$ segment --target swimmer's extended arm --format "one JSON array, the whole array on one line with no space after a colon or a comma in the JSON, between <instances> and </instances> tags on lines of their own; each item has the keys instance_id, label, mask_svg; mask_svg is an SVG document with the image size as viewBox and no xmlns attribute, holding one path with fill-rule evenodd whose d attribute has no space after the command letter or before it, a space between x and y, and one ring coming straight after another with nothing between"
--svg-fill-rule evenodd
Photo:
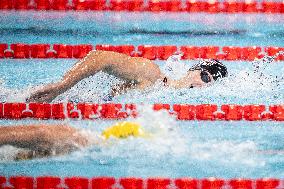
<instances>
[{"instance_id":1,"label":"swimmer's extended arm","mask_svg":"<svg viewBox=\"0 0 284 189\"><path fill-rule=\"evenodd\" d=\"M78 62L64 75L62 80L56 83L48 85L32 94L27 101L43 102L50 102L60 94L64 92L69 89L76 84L81 80L95 74L100 71L116 76L127 81L131 81L135 80L139 83L142 83L147 80L148 75L152 76L153 75L159 73L158 66L153 63L149 60L144 58L135 57L131 57L127 55L114 52L106 51L93 51L84 58ZM148 73L150 69L152 72Z\"/></svg>"},{"instance_id":2,"label":"swimmer's extended arm","mask_svg":"<svg viewBox=\"0 0 284 189\"><path fill-rule=\"evenodd\" d=\"M62 154L67 153L78 148L79 147L86 146L88 143L87 139L82 136L78 134L77 130L73 128L68 126L58 125L31 125L27 126L0 126L0 146L5 145L11 145L19 148L23 148L32 151L33 156L37 157L42 156L48 156L54 154Z\"/></svg>"}]
</instances>

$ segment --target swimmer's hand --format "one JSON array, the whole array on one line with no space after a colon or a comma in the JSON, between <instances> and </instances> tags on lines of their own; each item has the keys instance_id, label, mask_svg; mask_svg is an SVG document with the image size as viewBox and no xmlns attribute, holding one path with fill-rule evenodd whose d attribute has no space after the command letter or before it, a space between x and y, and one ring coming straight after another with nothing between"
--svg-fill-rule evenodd
<instances>
[{"instance_id":1,"label":"swimmer's hand","mask_svg":"<svg viewBox=\"0 0 284 189\"><path fill-rule=\"evenodd\" d=\"M45 126L43 131L40 132L44 132L43 137L43 141L45 141L44 146L48 145L51 149L57 153L67 153L71 151L77 150L79 148L89 145L89 142L86 137L81 135L75 128L69 126L60 125L56 126Z\"/></svg>"},{"instance_id":2,"label":"swimmer's hand","mask_svg":"<svg viewBox=\"0 0 284 189\"><path fill-rule=\"evenodd\" d=\"M69 153L70 152L86 146L89 144L89 141L76 130L76 129L69 126L59 125L43 125L39 126L35 125L30 125L28 126L13 126L1 127L2 131L0 134L0 146L5 145L10 145L27 150L33 152L33 157L40 157L54 155ZM29 153L22 153L18 155L19 159L30 158L31 154Z\"/></svg>"},{"instance_id":3,"label":"swimmer's hand","mask_svg":"<svg viewBox=\"0 0 284 189\"><path fill-rule=\"evenodd\" d=\"M106 129L102 132L102 136L106 139L111 138L109 137L122 138L127 138L131 136L136 137L144 137L148 136L142 129L140 125L136 123L132 122L128 122L124 121L126 122L120 122Z\"/></svg>"},{"instance_id":4,"label":"swimmer's hand","mask_svg":"<svg viewBox=\"0 0 284 189\"><path fill-rule=\"evenodd\" d=\"M62 91L59 83L55 83L53 84L49 84L46 86L33 92L30 96L30 97L26 99L26 102L50 102L59 95Z\"/></svg>"}]
</instances>

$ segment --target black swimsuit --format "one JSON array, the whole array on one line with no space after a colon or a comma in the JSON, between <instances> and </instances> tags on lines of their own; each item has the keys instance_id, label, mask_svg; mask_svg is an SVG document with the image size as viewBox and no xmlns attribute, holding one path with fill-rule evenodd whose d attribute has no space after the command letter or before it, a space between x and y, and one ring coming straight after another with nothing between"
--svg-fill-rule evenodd
<instances>
[{"instance_id":1,"label":"black swimsuit","mask_svg":"<svg viewBox=\"0 0 284 189\"><path fill-rule=\"evenodd\" d=\"M163 82L165 87L167 84L167 77L164 77Z\"/></svg>"}]
</instances>

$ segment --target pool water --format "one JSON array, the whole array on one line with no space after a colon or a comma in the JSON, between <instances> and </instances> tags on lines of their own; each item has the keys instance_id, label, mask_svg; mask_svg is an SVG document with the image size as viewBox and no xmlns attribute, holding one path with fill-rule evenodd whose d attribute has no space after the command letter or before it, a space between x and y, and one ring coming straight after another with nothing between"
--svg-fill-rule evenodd
<instances>
[{"instance_id":1,"label":"pool water","mask_svg":"<svg viewBox=\"0 0 284 189\"><path fill-rule=\"evenodd\" d=\"M218 121L214 122L202 121L176 121L165 112L152 112L147 105L141 108L141 116L136 120L148 131L155 134L151 139L132 138L124 140L113 140L107 144L95 145L68 155L43 159L15 162L11 160L11 156L17 150L9 147L0 147L0 173L5 176L18 175L29 175L33 176L44 175L67 176L134 176L145 177L156 176L177 177L188 176L201 178L210 176L226 178L245 177L255 178L262 177L276 177L283 178L284 174L284 131L282 122L265 121L261 122L248 122L244 121L230 122ZM100 44L131 44L135 45L148 44L162 45L167 44L179 46L183 45L250 46L282 46L284 41L284 15L278 15L250 14L246 15L202 14L129 13L53 12L7 12L3 11L0 20L0 43L29 43ZM213 85L203 88L174 90L169 88L162 88L158 84L142 92L135 90L123 95L114 98L113 102L126 103L150 104L157 103L178 103L199 104L204 103L219 104L282 104L284 98L283 77L283 62L262 63L258 60L261 70L255 73L252 62L240 61L224 61L229 71L229 77L217 82ZM78 60L72 59L32 59L24 60L2 59L0 63L0 102L23 102L35 86L56 81ZM54 102L81 102L104 103L102 99L109 91L111 84L120 82L118 79L103 73L98 74L83 80L71 89L54 100ZM65 120L64 123L83 130L95 139L106 126L112 125L116 121L83 121ZM43 123L58 123L58 121L47 121L23 120L19 121L1 120L0 125ZM198 61L179 61L189 67ZM155 61L162 69L166 61Z\"/></svg>"},{"instance_id":2,"label":"pool water","mask_svg":"<svg viewBox=\"0 0 284 189\"><path fill-rule=\"evenodd\" d=\"M48 11L44 12L28 11L18 12L8 11L1 11L1 30L0 41L7 43L48 43L52 44L56 43L73 44L111 44L115 45L128 44L139 45L143 44L164 45L191 45L202 46L206 45L227 46L282 46L284 39L283 33L284 27L284 15L280 14L212 14L197 13L195 14L181 13L149 13L105 12L54 12Z\"/></svg>"}]
</instances>

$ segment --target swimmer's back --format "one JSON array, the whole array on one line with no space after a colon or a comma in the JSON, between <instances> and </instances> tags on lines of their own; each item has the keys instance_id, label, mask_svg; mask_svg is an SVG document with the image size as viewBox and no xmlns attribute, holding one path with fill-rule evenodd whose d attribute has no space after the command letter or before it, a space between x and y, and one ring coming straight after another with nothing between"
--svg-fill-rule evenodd
<instances>
[{"instance_id":1,"label":"swimmer's back","mask_svg":"<svg viewBox=\"0 0 284 189\"><path fill-rule=\"evenodd\" d=\"M159 66L155 64L155 63L148 59L140 57L131 57L127 55L115 52L105 51L92 51L90 55L91 56L100 57L100 63L103 65L110 65L104 69L106 70L117 77L119 77L128 80L135 80L139 82L142 80L147 80L154 83L156 80L161 78L161 72Z\"/></svg>"}]
</instances>

